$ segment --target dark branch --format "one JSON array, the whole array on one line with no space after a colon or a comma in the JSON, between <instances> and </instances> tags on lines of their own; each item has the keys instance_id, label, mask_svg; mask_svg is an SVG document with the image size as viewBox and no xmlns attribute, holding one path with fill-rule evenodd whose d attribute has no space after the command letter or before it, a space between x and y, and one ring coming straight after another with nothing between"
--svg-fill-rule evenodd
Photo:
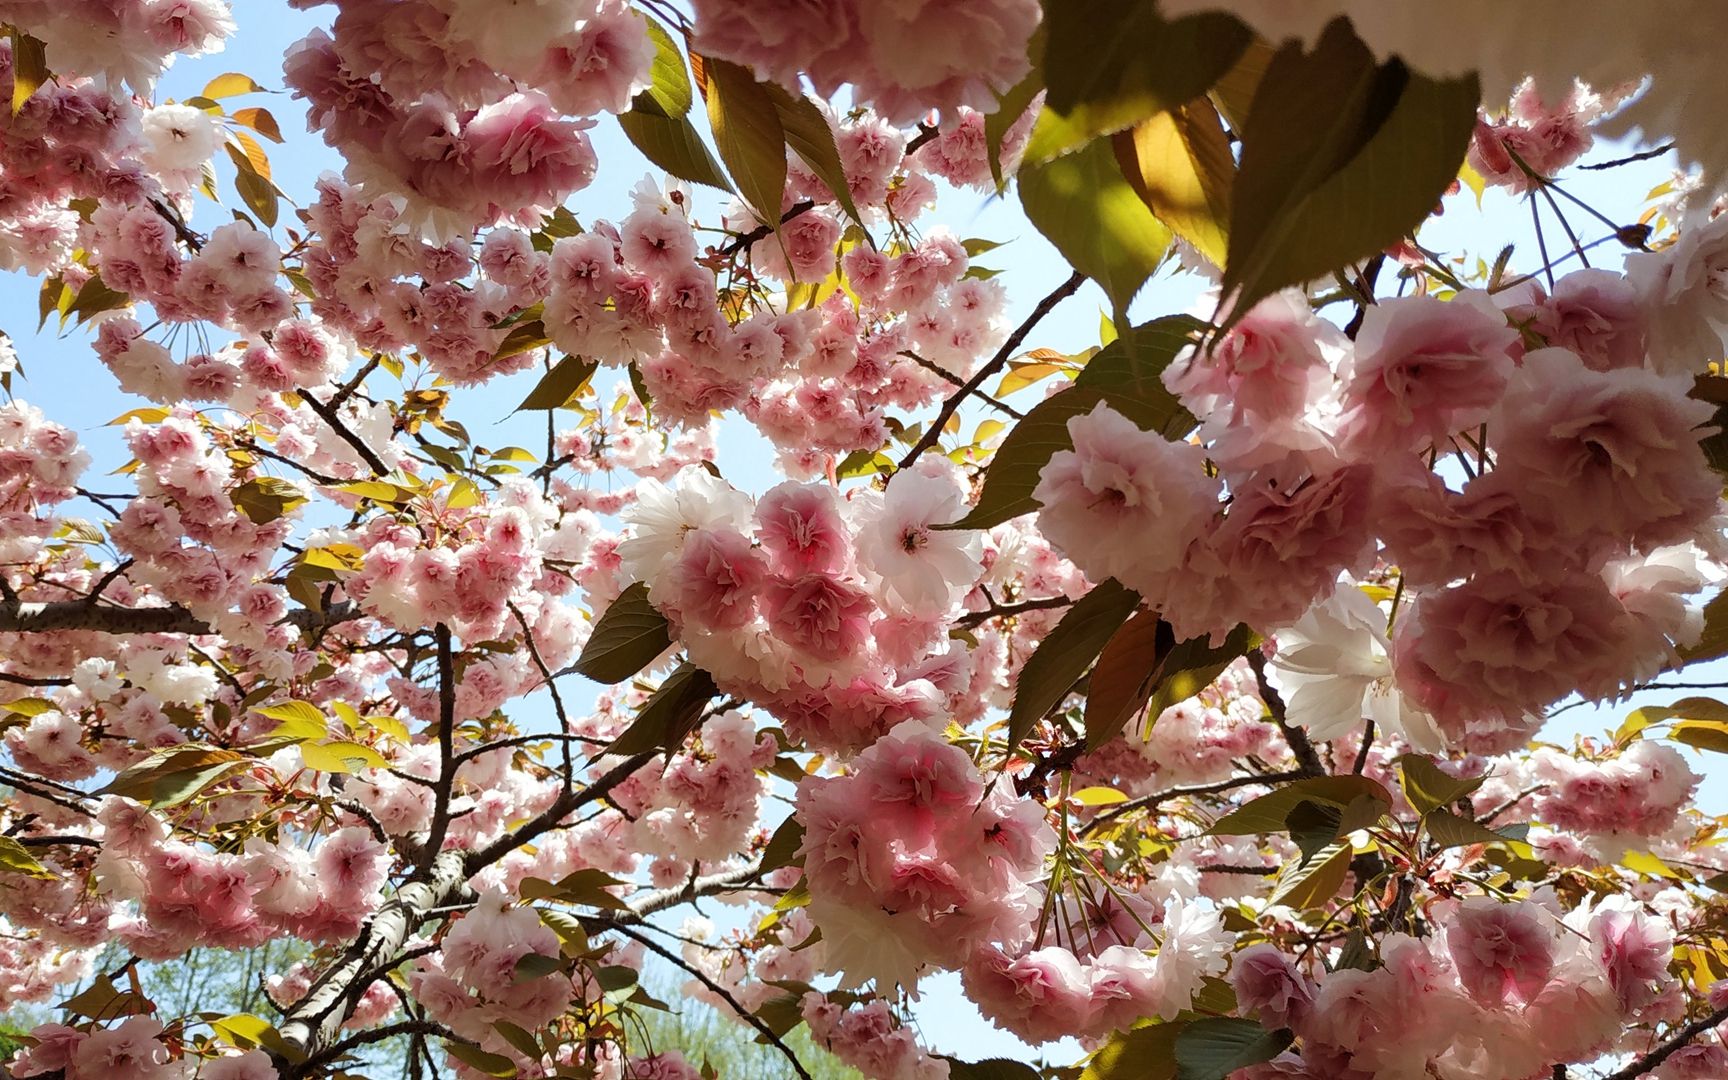
<instances>
[{"instance_id":1,"label":"dark branch","mask_svg":"<svg viewBox=\"0 0 1728 1080\"><path fill-rule=\"evenodd\" d=\"M957 391L945 400L940 411L919 440L898 464L898 468L905 469L915 462L924 452L936 443L949 420L968 396L975 392L985 381L1004 367L1031 331L1064 299L1074 294L1086 280L1084 275L1076 271L1039 303L1025 321L1012 332L997 353Z\"/></svg>"}]
</instances>

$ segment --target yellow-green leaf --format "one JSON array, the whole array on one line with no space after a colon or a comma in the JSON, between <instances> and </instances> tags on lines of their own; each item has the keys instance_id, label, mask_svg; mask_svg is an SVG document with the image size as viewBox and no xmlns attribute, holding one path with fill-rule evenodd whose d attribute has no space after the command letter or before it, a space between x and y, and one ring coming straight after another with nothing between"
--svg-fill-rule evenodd
<instances>
[{"instance_id":1,"label":"yellow-green leaf","mask_svg":"<svg viewBox=\"0 0 1728 1080\"><path fill-rule=\"evenodd\" d=\"M57 876L35 859L24 845L12 837L0 836L0 873L17 874L37 879L52 880Z\"/></svg>"},{"instance_id":2,"label":"yellow-green leaf","mask_svg":"<svg viewBox=\"0 0 1728 1080\"><path fill-rule=\"evenodd\" d=\"M1026 216L1075 269L1098 282L1117 311L1122 311L1167 255L1173 234L1152 214L1122 174L1108 140L1096 140L1075 152L1039 165L1022 165L1018 175L1018 190Z\"/></svg>"},{"instance_id":3,"label":"yellow-green leaf","mask_svg":"<svg viewBox=\"0 0 1728 1080\"><path fill-rule=\"evenodd\" d=\"M1201 97L1150 117L1112 139L1124 176L1154 214L1216 266L1222 266L1226 257L1231 188L1235 171L1235 162L1217 111L1207 98Z\"/></svg>"},{"instance_id":4,"label":"yellow-green leaf","mask_svg":"<svg viewBox=\"0 0 1728 1080\"><path fill-rule=\"evenodd\" d=\"M704 68L708 82L707 108L720 157L737 184L739 192L759 220L778 232L786 177L786 136L774 97L747 69L724 60L704 57Z\"/></svg>"},{"instance_id":5,"label":"yellow-green leaf","mask_svg":"<svg viewBox=\"0 0 1728 1080\"><path fill-rule=\"evenodd\" d=\"M34 94L51 76L46 60L45 45L41 40L15 29L10 34L12 44L13 88L11 103L12 114L16 116Z\"/></svg>"},{"instance_id":6,"label":"yellow-green leaf","mask_svg":"<svg viewBox=\"0 0 1728 1080\"><path fill-rule=\"evenodd\" d=\"M330 773L354 773L362 769L387 767L388 763L376 750L363 744L349 741L333 741L322 743L307 742L300 744L299 749L306 767L316 771Z\"/></svg>"},{"instance_id":7,"label":"yellow-green leaf","mask_svg":"<svg viewBox=\"0 0 1728 1080\"><path fill-rule=\"evenodd\" d=\"M560 359L551 369L547 371L518 407L518 411L525 410L549 410L564 407L574 399L588 383L598 366L595 361L568 355ZM525 460L534 461L530 453ZM524 460L519 457L513 457L508 460Z\"/></svg>"},{"instance_id":8,"label":"yellow-green leaf","mask_svg":"<svg viewBox=\"0 0 1728 1080\"><path fill-rule=\"evenodd\" d=\"M263 87L258 84L250 77L241 73L230 72L218 76L207 83L202 93L203 98L218 99L263 91Z\"/></svg>"}]
</instances>

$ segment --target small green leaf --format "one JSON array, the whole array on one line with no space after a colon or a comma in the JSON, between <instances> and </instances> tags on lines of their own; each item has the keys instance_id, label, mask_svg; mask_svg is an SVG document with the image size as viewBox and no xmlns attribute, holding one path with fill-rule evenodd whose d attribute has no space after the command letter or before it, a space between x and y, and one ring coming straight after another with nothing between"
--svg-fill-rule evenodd
<instances>
[{"instance_id":1,"label":"small green leaf","mask_svg":"<svg viewBox=\"0 0 1728 1080\"><path fill-rule=\"evenodd\" d=\"M235 507L255 524L268 524L310 501L297 485L280 477L260 476L239 485L230 491L229 495Z\"/></svg>"},{"instance_id":2,"label":"small green leaf","mask_svg":"<svg viewBox=\"0 0 1728 1080\"><path fill-rule=\"evenodd\" d=\"M1237 1070L1275 1058L1292 1044L1295 1036L1287 1029L1268 1031L1255 1021L1229 1017L1212 1017L1193 1021L1184 1028L1175 1041L1175 1054L1179 1080L1224 1080Z\"/></svg>"},{"instance_id":3,"label":"small green leaf","mask_svg":"<svg viewBox=\"0 0 1728 1080\"><path fill-rule=\"evenodd\" d=\"M1024 666L1017 683L1009 718L1009 750L1017 746L1043 717L1062 700L1097 657L1118 628L1129 618L1139 604L1138 594L1107 578L1074 604L1040 644Z\"/></svg>"},{"instance_id":4,"label":"small green leaf","mask_svg":"<svg viewBox=\"0 0 1728 1080\"><path fill-rule=\"evenodd\" d=\"M602 614L572 669L593 680L610 684L621 682L635 675L671 646L669 623L649 602L646 583L637 582L626 588Z\"/></svg>"},{"instance_id":5,"label":"small green leaf","mask_svg":"<svg viewBox=\"0 0 1728 1080\"><path fill-rule=\"evenodd\" d=\"M1443 809L1436 809L1426 814L1423 821L1430 835L1441 848L1449 848L1480 844L1502 843L1509 839L1477 823Z\"/></svg>"},{"instance_id":6,"label":"small green leaf","mask_svg":"<svg viewBox=\"0 0 1728 1080\"><path fill-rule=\"evenodd\" d=\"M23 844L9 836L0 836L0 873L16 874L44 880L54 880L56 875L36 859Z\"/></svg>"},{"instance_id":7,"label":"small green leaf","mask_svg":"<svg viewBox=\"0 0 1728 1080\"><path fill-rule=\"evenodd\" d=\"M1402 784L1406 797L1419 814L1425 815L1439 807L1448 806L1467 796L1482 786L1487 777L1458 779L1444 772L1430 758L1410 752L1399 759Z\"/></svg>"},{"instance_id":8,"label":"small green leaf","mask_svg":"<svg viewBox=\"0 0 1728 1080\"><path fill-rule=\"evenodd\" d=\"M529 953L517 959L513 974L513 982L518 984L532 981L563 970L565 962L561 956L554 956L537 953Z\"/></svg>"},{"instance_id":9,"label":"small green leaf","mask_svg":"<svg viewBox=\"0 0 1728 1080\"><path fill-rule=\"evenodd\" d=\"M518 407L516 411L531 410L550 410L563 407L578 395L591 378L599 365L594 361L567 355L562 358L543 376ZM528 460L533 460L532 455L528 455Z\"/></svg>"},{"instance_id":10,"label":"small green leaf","mask_svg":"<svg viewBox=\"0 0 1728 1080\"><path fill-rule=\"evenodd\" d=\"M794 817L788 816L774 832L762 854L761 869L765 872L793 864L804 838L804 828Z\"/></svg>"},{"instance_id":11,"label":"small green leaf","mask_svg":"<svg viewBox=\"0 0 1728 1080\"><path fill-rule=\"evenodd\" d=\"M517 1073L517 1067L511 1059L505 1056L488 1052L473 1044L452 1039L444 1039L444 1047L448 1053L465 1064L489 1076L504 1078L514 1077Z\"/></svg>"},{"instance_id":12,"label":"small green leaf","mask_svg":"<svg viewBox=\"0 0 1728 1080\"><path fill-rule=\"evenodd\" d=\"M1210 835L1247 835L1285 832L1287 817L1299 802L1310 800L1331 805L1340 809L1348 808L1359 797L1368 796L1388 811L1394 802L1389 792L1375 780L1361 775L1337 775L1299 779L1281 783L1270 793L1253 800L1223 817L1208 831Z\"/></svg>"},{"instance_id":13,"label":"small green leaf","mask_svg":"<svg viewBox=\"0 0 1728 1080\"><path fill-rule=\"evenodd\" d=\"M1168 254L1172 237L1169 228L1156 219L1124 177L1108 140L1096 140L1076 152L1039 165L1022 165L1018 175L1019 196L1027 217L1074 268L1101 285L1117 312L1123 310Z\"/></svg>"},{"instance_id":14,"label":"small green leaf","mask_svg":"<svg viewBox=\"0 0 1728 1080\"><path fill-rule=\"evenodd\" d=\"M670 673L645 704L630 727L607 747L607 753L627 756L657 750L671 751L679 747L698 722L706 705L717 695L718 689L708 672L686 662Z\"/></svg>"}]
</instances>

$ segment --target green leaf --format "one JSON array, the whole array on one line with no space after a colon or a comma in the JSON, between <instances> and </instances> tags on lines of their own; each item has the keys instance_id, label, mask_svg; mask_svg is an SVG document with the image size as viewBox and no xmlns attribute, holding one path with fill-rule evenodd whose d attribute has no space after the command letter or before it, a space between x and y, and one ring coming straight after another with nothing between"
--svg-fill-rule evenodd
<instances>
[{"instance_id":1,"label":"green leaf","mask_svg":"<svg viewBox=\"0 0 1728 1080\"><path fill-rule=\"evenodd\" d=\"M140 994L117 989L108 975L102 974L88 988L71 998L57 1005L56 1009L102 1021L108 1021L135 1015L146 1015L154 1011L155 1007L151 1001Z\"/></svg>"},{"instance_id":2,"label":"green leaf","mask_svg":"<svg viewBox=\"0 0 1728 1080\"><path fill-rule=\"evenodd\" d=\"M519 891L524 900L557 900L562 902L619 911L630 911L626 903L608 889L625 883L619 879L596 868L584 868L572 872L554 883L535 878L526 878Z\"/></svg>"},{"instance_id":3,"label":"green leaf","mask_svg":"<svg viewBox=\"0 0 1728 1080\"><path fill-rule=\"evenodd\" d=\"M1111 579L1105 579L1071 607L1025 663L1017 683L1009 718L1009 750L1019 745L1034 725L1060 702L1098 656L1111 637L1139 605L1139 595Z\"/></svg>"},{"instance_id":4,"label":"green leaf","mask_svg":"<svg viewBox=\"0 0 1728 1080\"><path fill-rule=\"evenodd\" d=\"M0 873L17 874L37 879L54 880L57 876L37 860L22 843L8 836L0 836Z\"/></svg>"},{"instance_id":5,"label":"green leaf","mask_svg":"<svg viewBox=\"0 0 1728 1080\"><path fill-rule=\"evenodd\" d=\"M1286 817L1285 825L1290 837L1302 853L1302 862L1306 863L1338 839L1343 816L1342 810L1334 805L1304 800L1294 807Z\"/></svg>"},{"instance_id":6,"label":"green leaf","mask_svg":"<svg viewBox=\"0 0 1728 1080\"><path fill-rule=\"evenodd\" d=\"M13 84L11 103L11 114L16 116L34 94L51 76L46 60L45 42L14 28L10 34L12 44Z\"/></svg>"},{"instance_id":7,"label":"green leaf","mask_svg":"<svg viewBox=\"0 0 1728 1080\"><path fill-rule=\"evenodd\" d=\"M252 759L236 751L211 747L187 746L148 758L125 769L103 788L100 793L122 795L163 809L184 803L215 783L250 765Z\"/></svg>"},{"instance_id":8,"label":"green leaf","mask_svg":"<svg viewBox=\"0 0 1728 1080\"><path fill-rule=\"evenodd\" d=\"M551 345L551 339L540 317L523 320L512 325L494 353L494 360L502 360Z\"/></svg>"},{"instance_id":9,"label":"green leaf","mask_svg":"<svg viewBox=\"0 0 1728 1080\"><path fill-rule=\"evenodd\" d=\"M495 1021L493 1025L498 1034L518 1052L531 1061L538 1061L543 1057L545 1052L539 1045L532 1034L522 1027L507 1021Z\"/></svg>"},{"instance_id":10,"label":"green leaf","mask_svg":"<svg viewBox=\"0 0 1728 1080\"><path fill-rule=\"evenodd\" d=\"M944 1056L949 1065L948 1080L1041 1080L1041 1074L1030 1066L1020 1061L1004 1058L994 1058L971 1062Z\"/></svg>"},{"instance_id":11,"label":"green leaf","mask_svg":"<svg viewBox=\"0 0 1728 1080\"><path fill-rule=\"evenodd\" d=\"M1438 808L1451 805L1478 789L1485 782L1486 777L1458 779L1444 772L1430 758L1410 752L1399 759L1402 784L1406 797L1419 814L1425 815Z\"/></svg>"},{"instance_id":12,"label":"green leaf","mask_svg":"<svg viewBox=\"0 0 1728 1080\"><path fill-rule=\"evenodd\" d=\"M861 221L847 182L837 149L833 132L826 118L813 101L801 95L794 96L776 83L764 83L763 87L775 104L787 144L835 196L842 209L855 221Z\"/></svg>"},{"instance_id":13,"label":"green leaf","mask_svg":"<svg viewBox=\"0 0 1728 1080\"><path fill-rule=\"evenodd\" d=\"M1728 754L1728 723L1712 720L1683 720L1674 724L1670 731L1670 737L1697 749Z\"/></svg>"},{"instance_id":14,"label":"green leaf","mask_svg":"<svg viewBox=\"0 0 1728 1080\"><path fill-rule=\"evenodd\" d=\"M666 118L679 118L688 113L693 102L692 88L683 56L674 38L660 22L644 13L637 11L644 19L649 37L656 49L649 71L650 86L633 97L632 104L634 110Z\"/></svg>"},{"instance_id":15,"label":"green leaf","mask_svg":"<svg viewBox=\"0 0 1728 1080\"><path fill-rule=\"evenodd\" d=\"M1338 775L1299 779L1282 783L1272 792L1253 800L1223 817L1208 831L1210 835L1247 835L1285 832L1287 817L1299 802L1309 800L1332 805L1341 809L1347 808L1359 797L1368 796L1389 811L1393 801L1389 792L1375 780L1361 775Z\"/></svg>"},{"instance_id":16,"label":"green leaf","mask_svg":"<svg viewBox=\"0 0 1728 1080\"><path fill-rule=\"evenodd\" d=\"M1304 283L1391 246L1423 222L1457 174L1475 125L1479 91L1475 76L1437 81L1413 74L1397 58L1379 66L1342 18L1330 23L1312 54L1293 41L1277 51L1258 87L1243 135L1221 291L1229 308L1227 326L1277 289Z\"/></svg>"},{"instance_id":17,"label":"green leaf","mask_svg":"<svg viewBox=\"0 0 1728 1080\"><path fill-rule=\"evenodd\" d=\"M235 188L242 201L266 228L274 227L278 219L278 193L274 184L249 167L236 169Z\"/></svg>"},{"instance_id":18,"label":"green leaf","mask_svg":"<svg viewBox=\"0 0 1728 1080\"><path fill-rule=\"evenodd\" d=\"M1206 637L1190 638L1178 644L1165 660L1159 679L1148 705L1148 712L1154 719L1166 709L1196 695L1214 682L1229 664L1260 644L1262 638L1244 625L1238 624L1220 645L1214 647Z\"/></svg>"},{"instance_id":19,"label":"green leaf","mask_svg":"<svg viewBox=\"0 0 1728 1080\"><path fill-rule=\"evenodd\" d=\"M778 231L786 179L786 136L773 95L747 69L723 60L705 56L704 67L707 78L707 108L720 157L737 183L739 193L759 220Z\"/></svg>"},{"instance_id":20,"label":"green leaf","mask_svg":"<svg viewBox=\"0 0 1728 1080\"><path fill-rule=\"evenodd\" d=\"M1154 612L1142 609L1116 631L1100 654L1089 683L1084 713L1087 747L1094 750L1111 739L1146 705L1156 684L1164 659L1175 646L1170 627Z\"/></svg>"},{"instance_id":21,"label":"green leaf","mask_svg":"<svg viewBox=\"0 0 1728 1080\"><path fill-rule=\"evenodd\" d=\"M1430 835L1440 847L1447 848L1505 842L1508 838L1498 834L1478 823L1443 809L1437 809L1425 814L1424 824Z\"/></svg>"},{"instance_id":22,"label":"green leaf","mask_svg":"<svg viewBox=\"0 0 1728 1080\"><path fill-rule=\"evenodd\" d=\"M591 378L598 366L596 361L566 355L547 371L518 407L516 411L531 410L550 410L563 407L575 397Z\"/></svg>"},{"instance_id":23,"label":"green leaf","mask_svg":"<svg viewBox=\"0 0 1728 1080\"><path fill-rule=\"evenodd\" d=\"M1037 165L1023 164L1017 175L1021 202L1027 217L1074 268L1099 283L1118 312L1124 311L1138 290L1164 260L1171 244L1171 231L1156 219L1123 176L1108 140L1096 140L1074 153Z\"/></svg>"},{"instance_id":24,"label":"green leaf","mask_svg":"<svg viewBox=\"0 0 1728 1080\"><path fill-rule=\"evenodd\" d=\"M1240 133L1245 126L1254 98L1275 53L1274 46L1256 36L1246 47L1232 67L1214 84L1209 93L1222 115L1233 131Z\"/></svg>"},{"instance_id":25,"label":"green leaf","mask_svg":"<svg viewBox=\"0 0 1728 1080\"><path fill-rule=\"evenodd\" d=\"M1073 150L1097 136L1116 132L1205 93L1236 63L1253 36L1242 23L1227 15L1208 13L1165 21L1151 0L1045 0L1045 49L1041 69L1049 92L1027 148L1026 162L1040 163Z\"/></svg>"},{"instance_id":26,"label":"green leaf","mask_svg":"<svg viewBox=\"0 0 1728 1080\"><path fill-rule=\"evenodd\" d=\"M1226 1080L1236 1070L1274 1059L1292 1044L1295 1036L1287 1029L1268 1031L1255 1021L1229 1017L1213 1017L1192 1021L1182 1031L1175 1041L1175 1055L1178 1066L1178 1080Z\"/></svg>"},{"instance_id":27,"label":"green leaf","mask_svg":"<svg viewBox=\"0 0 1728 1080\"><path fill-rule=\"evenodd\" d=\"M515 965L513 973L513 982L518 984L533 981L564 969L565 961L563 957L534 953L528 953L519 958Z\"/></svg>"},{"instance_id":28,"label":"green leaf","mask_svg":"<svg viewBox=\"0 0 1728 1080\"><path fill-rule=\"evenodd\" d=\"M608 684L621 682L636 674L671 646L670 630L667 621L649 602L646 583L637 582L626 588L603 613L573 667L575 671L591 679Z\"/></svg>"},{"instance_id":29,"label":"green leaf","mask_svg":"<svg viewBox=\"0 0 1728 1080\"><path fill-rule=\"evenodd\" d=\"M517 1073L517 1067L511 1059L505 1056L488 1052L473 1044L452 1039L444 1039L444 1047L449 1054L471 1067L487 1075L502 1078L514 1077Z\"/></svg>"},{"instance_id":30,"label":"green leaf","mask_svg":"<svg viewBox=\"0 0 1728 1080\"><path fill-rule=\"evenodd\" d=\"M1154 115L1113 137L1112 144L1124 176L1153 214L1215 265L1222 266L1226 258L1231 189L1234 182L1235 161L1216 108L1203 97Z\"/></svg>"},{"instance_id":31,"label":"green leaf","mask_svg":"<svg viewBox=\"0 0 1728 1080\"><path fill-rule=\"evenodd\" d=\"M733 189L724 172L690 120L685 116L668 117L637 108L618 115L618 123L631 142L653 164L675 177L730 193Z\"/></svg>"},{"instance_id":32,"label":"green leaf","mask_svg":"<svg viewBox=\"0 0 1728 1080\"><path fill-rule=\"evenodd\" d=\"M792 816L788 816L774 832L762 854L761 868L764 872L793 864L804 838L804 827Z\"/></svg>"},{"instance_id":33,"label":"green leaf","mask_svg":"<svg viewBox=\"0 0 1728 1080\"><path fill-rule=\"evenodd\" d=\"M1182 438L1195 427L1195 420L1164 387L1160 374L1179 352L1190 345L1203 324L1187 316L1170 316L1134 328L1096 352L1072 385L1041 402L1010 430L992 457L977 504L960 520L946 527L976 529L988 528L1039 508L1032 496L1042 469L1056 452L1073 449L1066 422L1104 401L1145 430L1155 430L1172 439Z\"/></svg>"},{"instance_id":34,"label":"green leaf","mask_svg":"<svg viewBox=\"0 0 1728 1080\"><path fill-rule=\"evenodd\" d=\"M240 484L229 493L232 502L248 519L257 524L266 524L276 520L309 501L300 488L290 481L270 476L261 476Z\"/></svg>"},{"instance_id":35,"label":"green leaf","mask_svg":"<svg viewBox=\"0 0 1728 1080\"><path fill-rule=\"evenodd\" d=\"M607 747L607 753L627 756L657 750L671 751L677 748L698 722L706 705L717 695L718 689L709 673L687 662L670 673L645 704L630 727Z\"/></svg>"},{"instance_id":36,"label":"green leaf","mask_svg":"<svg viewBox=\"0 0 1728 1080\"><path fill-rule=\"evenodd\" d=\"M1185 1022L1147 1024L1113 1034L1107 1042L1093 1054L1079 1080L1175 1080L1177 1064L1175 1054L1176 1040L1186 1026Z\"/></svg>"}]
</instances>

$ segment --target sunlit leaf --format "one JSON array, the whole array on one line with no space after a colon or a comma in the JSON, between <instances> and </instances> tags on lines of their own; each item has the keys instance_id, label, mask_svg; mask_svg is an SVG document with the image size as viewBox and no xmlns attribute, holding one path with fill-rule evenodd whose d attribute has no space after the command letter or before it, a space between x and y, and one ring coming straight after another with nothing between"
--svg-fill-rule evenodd
<instances>
[{"instance_id":1,"label":"sunlit leaf","mask_svg":"<svg viewBox=\"0 0 1728 1080\"><path fill-rule=\"evenodd\" d=\"M708 80L707 107L719 154L744 199L759 220L778 230L786 178L786 135L774 97L747 69L727 61L705 57L705 69Z\"/></svg>"},{"instance_id":2,"label":"sunlit leaf","mask_svg":"<svg viewBox=\"0 0 1728 1080\"><path fill-rule=\"evenodd\" d=\"M1278 289L1312 280L1396 243L1427 217L1457 173L1475 125L1479 95L1475 76L1437 81L1411 72L1396 58L1380 66L1342 18L1329 25L1312 53L1291 41L1277 52L1259 85L1242 138L1222 286L1230 323Z\"/></svg>"},{"instance_id":3,"label":"sunlit leaf","mask_svg":"<svg viewBox=\"0 0 1728 1080\"><path fill-rule=\"evenodd\" d=\"M1010 750L1026 737L1036 723L1061 701L1139 604L1139 595L1108 578L1075 603L1039 645L1025 665L1016 684L1009 719Z\"/></svg>"},{"instance_id":4,"label":"sunlit leaf","mask_svg":"<svg viewBox=\"0 0 1728 1080\"><path fill-rule=\"evenodd\" d=\"M1152 116L1113 137L1113 146L1125 177L1156 217L1218 267L1225 264L1231 192L1236 165L1216 109L1203 97Z\"/></svg>"},{"instance_id":5,"label":"sunlit leaf","mask_svg":"<svg viewBox=\"0 0 1728 1080\"><path fill-rule=\"evenodd\" d=\"M1171 231L1153 215L1122 174L1109 140L1096 140L1073 153L1039 165L1023 165L1018 173L1018 190L1026 216L1075 269L1097 282L1120 312L1167 256L1172 238Z\"/></svg>"},{"instance_id":6,"label":"sunlit leaf","mask_svg":"<svg viewBox=\"0 0 1728 1080\"><path fill-rule=\"evenodd\" d=\"M618 683L635 675L671 646L669 623L649 602L646 583L637 582L626 588L602 614L574 666L574 670L594 680L605 683Z\"/></svg>"}]
</instances>

